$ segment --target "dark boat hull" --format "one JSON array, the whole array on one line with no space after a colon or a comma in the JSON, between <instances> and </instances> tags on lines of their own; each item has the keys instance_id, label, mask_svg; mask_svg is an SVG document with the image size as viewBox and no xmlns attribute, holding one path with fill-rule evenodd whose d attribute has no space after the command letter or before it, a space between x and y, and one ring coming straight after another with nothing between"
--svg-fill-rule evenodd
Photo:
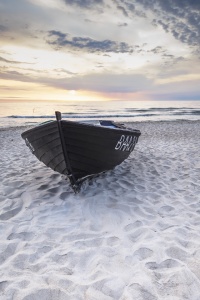
<instances>
[{"instance_id":1,"label":"dark boat hull","mask_svg":"<svg viewBox=\"0 0 200 300\"><path fill-rule=\"evenodd\" d=\"M110 122L111 126L113 124L113 128L106 126L98 126L77 122L61 120L61 118L57 117L57 121L53 121L43 125L38 126L23 133L22 137L34 155L47 166L60 173L66 175L70 178L71 183L74 188L78 187L85 177L112 169L124 161L130 154L133 150L141 133L139 130L131 130Z\"/></svg>"}]
</instances>

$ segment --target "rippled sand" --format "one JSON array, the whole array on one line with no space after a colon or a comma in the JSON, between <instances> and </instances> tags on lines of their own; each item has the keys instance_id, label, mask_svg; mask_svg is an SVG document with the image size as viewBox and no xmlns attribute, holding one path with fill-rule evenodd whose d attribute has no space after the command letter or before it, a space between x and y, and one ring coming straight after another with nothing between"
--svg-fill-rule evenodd
<instances>
[{"instance_id":1,"label":"rippled sand","mask_svg":"<svg viewBox=\"0 0 200 300\"><path fill-rule=\"evenodd\" d=\"M79 195L74 195L67 181L60 175L47 168L34 157L24 143L19 134L26 129L18 128L0 131L1 148L0 169L0 299L35 300L87 299L95 300L124 299L151 300L172 300L183 299L198 300L200 293L200 122L178 121L180 122L160 122L127 124L141 130L142 134L134 151L126 161L114 169L84 184Z\"/></svg>"}]
</instances>

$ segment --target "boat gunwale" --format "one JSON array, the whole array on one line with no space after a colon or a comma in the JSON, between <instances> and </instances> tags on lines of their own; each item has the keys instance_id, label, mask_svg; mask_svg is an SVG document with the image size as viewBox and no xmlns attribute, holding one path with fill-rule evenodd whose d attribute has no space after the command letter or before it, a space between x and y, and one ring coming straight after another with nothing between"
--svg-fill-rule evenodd
<instances>
[{"instance_id":1,"label":"boat gunwale","mask_svg":"<svg viewBox=\"0 0 200 300\"><path fill-rule=\"evenodd\" d=\"M100 130L104 131L107 130L112 131L114 130L119 133L126 133L124 132L130 133L134 133L140 136L141 134L140 130L136 129L132 129L125 127L124 128L120 127L117 126L116 128L107 126L104 126L86 123L76 122L77 121L63 120L62 118L61 125L63 122L66 126L66 124L72 125L72 127L79 127L91 128ZM30 133L34 131L42 131L48 128L49 126L54 124L55 126L57 123L57 121L52 121L47 123L38 125L22 133L22 138L25 139L25 135ZM114 125L117 123L113 122ZM76 126L73 126L74 125Z\"/></svg>"}]
</instances>

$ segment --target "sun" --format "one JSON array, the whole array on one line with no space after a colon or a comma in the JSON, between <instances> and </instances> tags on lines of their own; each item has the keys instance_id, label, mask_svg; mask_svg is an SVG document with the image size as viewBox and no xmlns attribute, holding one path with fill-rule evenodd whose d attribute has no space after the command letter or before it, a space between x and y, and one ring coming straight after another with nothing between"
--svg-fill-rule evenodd
<instances>
[{"instance_id":1,"label":"sun","mask_svg":"<svg viewBox=\"0 0 200 300\"><path fill-rule=\"evenodd\" d=\"M71 95L75 95L76 93L76 91L74 90L70 90L69 93Z\"/></svg>"}]
</instances>

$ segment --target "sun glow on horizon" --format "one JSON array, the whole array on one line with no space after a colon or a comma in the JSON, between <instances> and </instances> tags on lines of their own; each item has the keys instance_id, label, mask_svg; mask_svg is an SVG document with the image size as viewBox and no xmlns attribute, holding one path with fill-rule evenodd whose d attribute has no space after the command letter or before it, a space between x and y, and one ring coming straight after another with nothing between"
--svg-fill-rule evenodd
<instances>
[{"instance_id":1,"label":"sun glow on horizon","mask_svg":"<svg viewBox=\"0 0 200 300\"><path fill-rule=\"evenodd\" d=\"M29 82L23 82L12 80L1 80L1 93L0 100L14 100L12 99L21 100L28 100L33 101L37 100L46 101L106 101L113 100L112 97L110 99L109 95L102 94L95 92L86 91L78 90L67 90L46 86L42 84L35 83ZM8 94L8 89L9 91L9 97Z\"/></svg>"}]
</instances>

